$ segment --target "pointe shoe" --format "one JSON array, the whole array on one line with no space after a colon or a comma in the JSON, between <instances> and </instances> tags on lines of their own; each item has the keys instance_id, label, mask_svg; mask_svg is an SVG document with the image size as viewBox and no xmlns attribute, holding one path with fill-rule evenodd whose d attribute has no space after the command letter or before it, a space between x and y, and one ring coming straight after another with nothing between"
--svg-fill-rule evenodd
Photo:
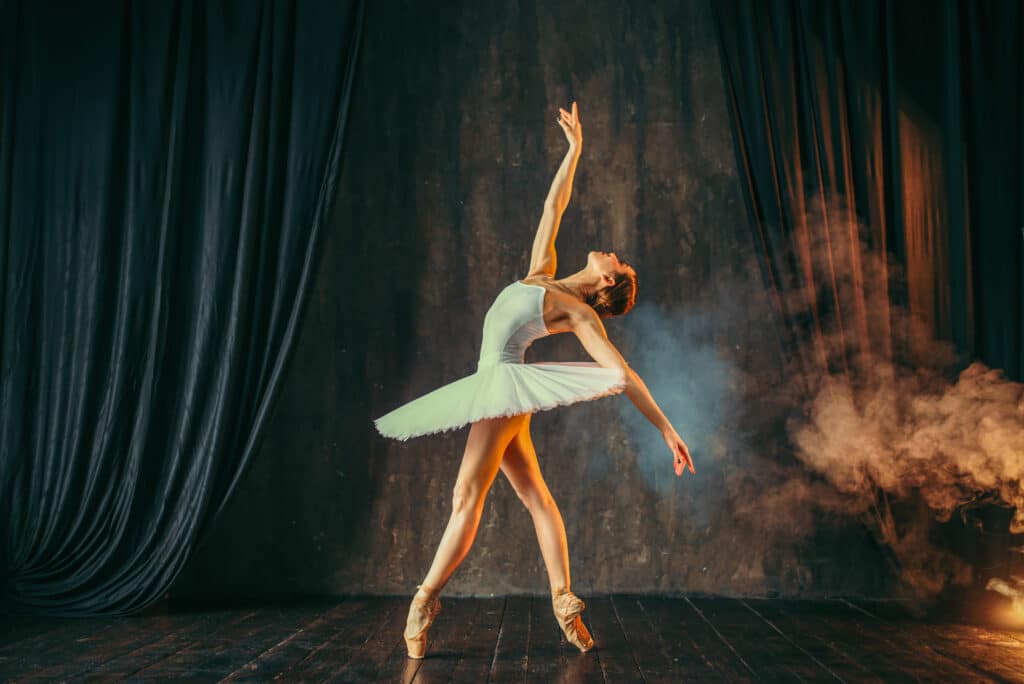
<instances>
[{"instance_id":1,"label":"pointe shoe","mask_svg":"<svg viewBox=\"0 0 1024 684\"><path fill-rule=\"evenodd\" d=\"M582 652L587 652L593 647L594 641L586 627L583 623L580 614L585 607L585 603L571 591L566 589L553 593L552 598L553 612L558 621L559 625L569 642L574 645Z\"/></svg>"},{"instance_id":2,"label":"pointe shoe","mask_svg":"<svg viewBox=\"0 0 1024 684\"><path fill-rule=\"evenodd\" d=\"M422 659L426 653L427 632L441 609L441 603L436 591L418 584L417 588L423 588L429 595L424 597L417 594L413 599L410 605L404 637L407 648L408 656L415 659Z\"/></svg>"}]
</instances>

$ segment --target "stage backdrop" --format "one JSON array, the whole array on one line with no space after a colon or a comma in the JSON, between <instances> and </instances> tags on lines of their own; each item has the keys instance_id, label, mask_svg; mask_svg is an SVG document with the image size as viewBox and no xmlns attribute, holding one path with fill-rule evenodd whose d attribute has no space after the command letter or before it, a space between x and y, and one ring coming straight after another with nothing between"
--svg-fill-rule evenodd
<instances>
[{"instance_id":1,"label":"stage backdrop","mask_svg":"<svg viewBox=\"0 0 1024 684\"><path fill-rule=\"evenodd\" d=\"M1020 574L1024 536L1024 446L1022 340L1024 193L1024 10L1020 4L989 0L764 3L724 0L713 4L723 56L737 158L759 269L776 315L775 337L786 358L795 406L805 405L807 416L787 423L795 456L827 489L828 509L860 518L885 547L902 582L918 596L950 590L983 592L989 579ZM821 496L782 497L791 506L821 505Z\"/></svg>"},{"instance_id":2,"label":"stage backdrop","mask_svg":"<svg viewBox=\"0 0 1024 684\"><path fill-rule=\"evenodd\" d=\"M861 520L800 504L792 521L780 517L788 502L760 502L758 496L806 472L790 452L784 420L794 408L771 292L763 285L730 130L730 115L711 6L702 0L638 4L622 0L562 4L531 1L429 4L391 0L369 4L337 205L295 356L260 453L228 508L172 589L174 595L311 591L411 594L426 572L451 510L452 489L469 429L402 442L384 439L373 429L372 418L475 369L484 313L501 288L524 275L546 192L567 144L555 121L557 108L578 100L585 140L572 199L558 235L559 277L583 267L588 249L611 249L637 266L640 281L637 307L627 316L606 321L609 333L694 451L697 475L675 478L669 449L624 395L535 414L532 435L546 481L561 509L569 538L573 586L580 592L651 591L886 595L894 589L886 552ZM452 595L548 591L547 580L530 517L500 473L488 498L474 547L446 589ZM558 335L535 342L526 360L589 358L573 335Z\"/></svg>"},{"instance_id":3,"label":"stage backdrop","mask_svg":"<svg viewBox=\"0 0 1024 684\"><path fill-rule=\"evenodd\" d=\"M852 367L851 349L823 350L822 332L833 319L864 347L886 358L920 365L928 361L889 308L900 305L925 325L930 336L952 342L963 361L979 359L1019 381L1023 377L1021 231L1024 226L1024 145L1021 71L1024 66L1021 4L1000 1L804 2L762 4L732 0L714 3L725 63L738 160L756 248L789 342L814 339L807 349L794 343L788 350L807 371L834 350L841 366ZM870 275L882 277L888 288L884 311L867 312L863 294L872 287ZM845 277L856 281L861 301L845 308L832 297ZM868 274L867 265L847 253L862 246L884 258L884 271ZM779 291L795 284L817 301L785 301ZM853 224L862 230L851 240L841 232ZM813 330L809 338L801 328L810 320ZM873 329L869 317L886 324ZM889 264L904 275L894 278Z\"/></svg>"},{"instance_id":4,"label":"stage backdrop","mask_svg":"<svg viewBox=\"0 0 1024 684\"><path fill-rule=\"evenodd\" d=\"M6 608L56 614L131 613L162 597L209 522L233 493L260 443L299 329L337 179L362 22L362 2L134 2L56 3L10 0L0 2L0 367L0 583Z\"/></svg>"}]
</instances>

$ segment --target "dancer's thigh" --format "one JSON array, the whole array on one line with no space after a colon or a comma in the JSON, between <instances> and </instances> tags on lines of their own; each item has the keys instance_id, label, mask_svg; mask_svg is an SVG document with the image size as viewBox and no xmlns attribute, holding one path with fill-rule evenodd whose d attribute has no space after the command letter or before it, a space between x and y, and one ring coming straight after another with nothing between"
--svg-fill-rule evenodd
<instances>
[{"instance_id":1,"label":"dancer's thigh","mask_svg":"<svg viewBox=\"0 0 1024 684\"><path fill-rule=\"evenodd\" d=\"M505 449L504 456L501 462L501 470L509 481L517 495L528 509L553 503L552 497L542 476L530 432L530 421L526 420Z\"/></svg>"},{"instance_id":2,"label":"dancer's thigh","mask_svg":"<svg viewBox=\"0 0 1024 684\"><path fill-rule=\"evenodd\" d=\"M464 504L478 501L488 490L497 472L507 445L517 433L527 414L481 420L472 424L456 481L454 496L457 508Z\"/></svg>"}]
</instances>

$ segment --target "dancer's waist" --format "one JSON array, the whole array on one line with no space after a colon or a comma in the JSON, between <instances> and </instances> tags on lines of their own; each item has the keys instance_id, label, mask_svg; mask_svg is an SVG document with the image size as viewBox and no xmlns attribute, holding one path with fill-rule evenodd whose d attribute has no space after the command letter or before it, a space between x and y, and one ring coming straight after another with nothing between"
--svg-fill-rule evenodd
<instances>
[{"instance_id":1,"label":"dancer's waist","mask_svg":"<svg viewBox=\"0 0 1024 684\"><path fill-rule=\"evenodd\" d=\"M478 362L478 368L501 363L522 364L524 361L524 355L522 351L507 350L509 351L496 352L490 351L481 353Z\"/></svg>"}]
</instances>

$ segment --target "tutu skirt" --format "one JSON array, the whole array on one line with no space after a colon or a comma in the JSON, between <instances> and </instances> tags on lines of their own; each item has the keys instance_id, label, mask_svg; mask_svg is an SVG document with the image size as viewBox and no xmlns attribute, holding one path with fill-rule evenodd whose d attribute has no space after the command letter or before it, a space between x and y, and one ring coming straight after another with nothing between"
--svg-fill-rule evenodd
<instances>
[{"instance_id":1,"label":"tutu skirt","mask_svg":"<svg viewBox=\"0 0 1024 684\"><path fill-rule=\"evenodd\" d=\"M438 388L407 403L374 420L377 430L384 436L405 441L412 437L452 430L485 418L530 413L619 393L625 389L627 380L624 371L601 366L595 362L581 361L575 362L491 363L479 366L476 372Z\"/></svg>"}]
</instances>

